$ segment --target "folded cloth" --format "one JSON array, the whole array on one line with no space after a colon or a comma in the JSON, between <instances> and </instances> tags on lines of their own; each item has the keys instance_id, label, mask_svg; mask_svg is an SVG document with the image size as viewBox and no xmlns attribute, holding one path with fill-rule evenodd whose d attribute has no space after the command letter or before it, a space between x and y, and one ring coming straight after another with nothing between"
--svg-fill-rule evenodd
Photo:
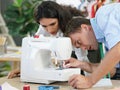
<instances>
[{"instance_id":1,"label":"folded cloth","mask_svg":"<svg viewBox=\"0 0 120 90\"><path fill-rule=\"evenodd\" d=\"M12 86L7 82L6 82L1 85L2 89L0 90L20 90Z\"/></svg>"}]
</instances>

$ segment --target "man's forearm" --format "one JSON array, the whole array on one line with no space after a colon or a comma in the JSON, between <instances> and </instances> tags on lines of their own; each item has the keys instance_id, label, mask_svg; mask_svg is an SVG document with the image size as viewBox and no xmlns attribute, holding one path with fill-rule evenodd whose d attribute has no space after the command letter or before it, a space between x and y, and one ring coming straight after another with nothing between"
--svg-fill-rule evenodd
<instances>
[{"instance_id":1,"label":"man's forearm","mask_svg":"<svg viewBox=\"0 0 120 90\"><path fill-rule=\"evenodd\" d=\"M85 71L89 73L93 72L92 71L92 68L90 63L88 62L84 62L80 63L80 68Z\"/></svg>"},{"instance_id":2,"label":"man's forearm","mask_svg":"<svg viewBox=\"0 0 120 90\"><path fill-rule=\"evenodd\" d=\"M98 67L91 75L89 78L90 78L94 85L100 78L101 78L105 75L119 62L120 58L120 43L117 44L107 53Z\"/></svg>"},{"instance_id":3,"label":"man's forearm","mask_svg":"<svg viewBox=\"0 0 120 90\"><path fill-rule=\"evenodd\" d=\"M97 68L99 64L97 63L84 62L83 61L81 65L80 63L80 68L85 71L89 73L91 73Z\"/></svg>"},{"instance_id":4,"label":"man's forearm","mask_svg":"<svg viewBox=\"0 0 120 90\"><path fill-rule=\"evenodd\" d=\"M100 63L94 63L84 62L84 63L81 67L81 69L89 73L91 73L96 70ZM113 77L115 75L116 69L115 67L111 69L113 70L110 71L110 77Z\"/></svg>"}]
</instances>

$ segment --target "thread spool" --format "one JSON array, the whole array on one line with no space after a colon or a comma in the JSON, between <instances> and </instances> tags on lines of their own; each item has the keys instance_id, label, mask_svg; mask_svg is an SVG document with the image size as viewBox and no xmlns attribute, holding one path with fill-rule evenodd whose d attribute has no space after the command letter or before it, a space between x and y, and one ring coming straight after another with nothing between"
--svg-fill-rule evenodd
<instances>
[{"instance_id":1,"label":"thread spool","mask_svg":"<svg viewBox=\"0 0 120 90\"><path fill-rule=\"evenodd\" d=\"M23 90L30 90L30 86L28 85L24 85L23 88Z\"/></svg>"}]
</instances>

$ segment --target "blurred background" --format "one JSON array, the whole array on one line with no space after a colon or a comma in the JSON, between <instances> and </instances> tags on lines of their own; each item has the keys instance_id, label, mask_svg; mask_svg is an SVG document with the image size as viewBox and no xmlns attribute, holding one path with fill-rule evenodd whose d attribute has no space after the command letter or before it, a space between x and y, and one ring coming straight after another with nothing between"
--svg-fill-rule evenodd
<instances>
[{"instance_id":1,"label":"blurred background","mask_svg":"<svg viewBox=\"0 0 120 90\"><path fill-rule=\"evenodd\" d=\"M33 36L34 34L37 30L39 25L36 23L33 16L34 8L43 1L46 1L44 0L0 0L0 37L6 37L6 43L2 45L0 45L0 47L9 49L16 50L17 54L20 54L19 47L21 47L22 42L22 38L26 36ZM83 12L83 14L86 18L90 18L94 17L97 10L100 7L107 4L116 2L120 2L120 0L51 0L56 2L58 2L57 3L66 5L70 5L73 7L75 7ZM6 60L0 59L0 77L7 75L8 73L12 68L13 64L12 59L8 61ZM98 51L88 51L88 57L90 60L90 61L95 63L100 62L101 57L100 54L100 50L96 50ZM3 54L2 55L1 53L0 58L3 58ZM20 64L14 63L16 66ZM13 53L12 55L14 56ZM1 50L0 52L2 52ZM5 51L4 53L6 53Z\"/></svg>"}]
</instances>

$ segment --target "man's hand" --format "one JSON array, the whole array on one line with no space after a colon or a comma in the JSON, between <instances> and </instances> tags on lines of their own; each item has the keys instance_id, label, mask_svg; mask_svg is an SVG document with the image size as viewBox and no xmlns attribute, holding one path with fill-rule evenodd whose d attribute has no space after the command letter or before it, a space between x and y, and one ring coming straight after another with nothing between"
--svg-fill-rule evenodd
<instances>
[{"instance_id":1,"label":"man's hand","mask_svg":"<svg viewBox=\"0 0 120 90\"><path fill-rule=\"evenodd\" d=\"M71 58L65 61L65 65L62 65L66 68L81 68L79 67L82 62L74 58Z\"/></svg>"},{"instance_id":2,"label":"man's hand","mask_svg":"<svg viewBox=\"0 0 120 90\"><path fill-rule=\"evenodd\" d=\"M86 77L82 75L78 75L76 74L72 76L71 76L68 82L73 88L80 89L89 88L93 86L93 84L90 78L91 77Z\"/></svg>"},{"instance_id":3,"label":"man's hand","mask_svg":"<svg viewBox=\"0 0 120 90\"><path fill-rule=\"evenodd\" d=\"M62 66L65 68L80 68L85 71L91 73L92 71L92 67L95 65L93 65L88 62L81 61L74 58L70 58L69 60L66 60L64 65ZM95 68L97 67L96 65Z\"/></svg>"}]
</instances>

